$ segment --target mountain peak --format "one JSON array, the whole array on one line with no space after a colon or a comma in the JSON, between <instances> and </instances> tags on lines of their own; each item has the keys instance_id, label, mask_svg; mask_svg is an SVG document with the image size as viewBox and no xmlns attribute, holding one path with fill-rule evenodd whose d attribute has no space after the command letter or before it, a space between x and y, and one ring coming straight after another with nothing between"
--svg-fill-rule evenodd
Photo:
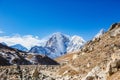
<instances>
[{"instance_id":1,"label":"mountain peak","mask_svg":"<svg viewBox=\"0 0 120 80\"><path fill-rule=\"evenodd\" d=\"M68 37L69 39L69 36L60 32L55 32L57 33L53 33L50 37Z\"/></svg>"},{"instance_id":2,"label":"mountain peak","mask_svg":"<svg viewBox=\"0 0 120 80\"><path fill-rule=\"evenodd\" d=\"M55 32L57 33L53 33L52 35L64 35L60 32Z\"/></svg>"},{"instance_id":3,"label":"mountain peak","mask_svg":"<svg viewBox=\"0 0 120 80\"><path fill-rule=\"evenodd\" d=\"M75 51L80 49L85 42L85 41L82 37L75 35L73 36L72 36L69 43L67 48L67 52L70 52Z\"/></svg>"},{"instance_id":4,"label":"mountain peak","mask_svg":"<svg viewBox=\"0 0 120 80\"><path fill-rule=\"evenodd\" d=\"M6 46L8 45L4 42L1 42L1 44L2 44Z\"/></svg>"},{"instance_id":5,"label":"mountain peak","mask_svg":"<svg viewBox=\"0 0 120 80\"><path fill-rule=\"evenodd\" d=\"M76 40L80 40L84 42L86 41L81 37L77 35L75 35L71 37L72 41L73 39Z\"/></svg>"},{"instance_id":6,"label":"mountain peak","mask_svg":"<svg viewBox=\"0 0 120 80\"><path fill-rule=\"evenodd\" d=\"M95 36L93 39L94 40L96 38L98 38L105 33L105 30L103 29L101 29Z\"/></svg>"},{"instance_id":7,"label":"mountain peak","mask_svg":"<svg viewBox=\"0 0 120 80\"><path fill-rule=\"evenodd\" d=\"M49 57L53 58L58 57L68 52L77 50L81 48L81 47L85 42L82 37L80 37L76 35L75 35L71 37L65 34L63 34L60 32L55 32L57 33L53 33L46 42L45 46L39 47L35 47L31 48L30 53L32 50L33 54L34 52L38 52L39 54L43 53L41 54L48 54Z\"/></svg>"},{"instance_id":8,"label":"mountain peak","mask_svg":"<svg viewBox=\"0 0 120 80\"><path fill-rule=\"evenodd\" d=\"M55 33L53 33L53 34L49 39L46 44L46 47L48 47L52 48L54 52L59 54L67 52L66 51L67 43L69 42L69 38L65 35L59 32Z\"/></svg>"},{"instance_id":9,"label":"mountain peak","mask_svg":"<svg viewBox=\"0 0 120 80\"><path fill-rule=\"evenodd\" d=\"M28 51L28 49L22 45L20 44L16 44L9 47L15 48L19 50L26 51Z\"/></svg>"}]
</instances>

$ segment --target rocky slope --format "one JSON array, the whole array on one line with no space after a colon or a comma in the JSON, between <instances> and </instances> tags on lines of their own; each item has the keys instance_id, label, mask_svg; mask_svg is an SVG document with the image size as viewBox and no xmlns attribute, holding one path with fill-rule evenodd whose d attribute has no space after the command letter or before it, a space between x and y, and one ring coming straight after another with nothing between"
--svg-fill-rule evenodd
<instances>
[{"instance_id":1,"label":"rocky slope","mask_svg":"<svg viewBox=\"0 0 120 80\"><path fill-rule=\"evenodd\" d=\"M60 66L50 65L52 66L38 65L40 66L36 65L38 66L34 65L23 65L19 66L6 66L0 67L0 80L54 80L59 79L54 77L56 77L55 73L55 69L54 71L53 68L56 69L60 68L58 67Z\"/></svg>"},{"instance_id":2,"label":"rocky slope","mask_svg":"<svg viewBox=\"0 0 120 80\"><path fill-rule=\"evenodd\" d=\"M110 29L99 37L86 43L79 51L75 51L60 57L55 59L56 61L60 63L60 65L48 66L40 66L42 65L34 66L36 65L23 66L17 67L19 66L14 66L6 67L8 66L2 67L0 67L0 78L3 79L11 79L11 80L16 79L21 79L30 80L38 78L36 79L40 80L120 80L120 23L116 23L111 26ZM29 58L34 61L36 58L31 59L31 56L25 58ZM12 69L12 73L11 71Z\"/></svg>"},{"instance_id":3,"label":"rocky slope","mask_svg":"<svg viewBox=\"0 0 120 80\"><path fill-rule=\"evenodd\" d=\"M50 58L46 56L42 55L38 55L30 53L29 53L22 51L21 51L17 49L12 48L2 44L0 44L0 65L12 65L16 64L21 65L28 65L32 64L30 65L35 64L41 64L46 65L44 64L49 65L57 65L58 63Z\"/></svg>"},{"instance_id":4,"label":"rocky slope","mask_svg":"<svg viewBox=\"0 0 120 80\"><path fill-rule=\"evenodd\" d=\"M71 76L76 77L76 80L109 80L119 80L120 78L120 45L120 23L116 23L112 25L109 30L99 37L86 43L83 47L83 48L76 52L71 53L56 59L57 61L61 63L62 67L58 70L58 74L64 76Z\"/></svg>"},{"instance_id":5,"label":"rocky slope","mask_svg":"<svg viewBox=\"0 0 120 80\"><path fill-rule=\"evenodd\" d=\"M106 32L104 31L106 30L102 29L94 36L93 40L95 40L95 39L100 37L101 36Z\"/></svg>"}]
</instances>

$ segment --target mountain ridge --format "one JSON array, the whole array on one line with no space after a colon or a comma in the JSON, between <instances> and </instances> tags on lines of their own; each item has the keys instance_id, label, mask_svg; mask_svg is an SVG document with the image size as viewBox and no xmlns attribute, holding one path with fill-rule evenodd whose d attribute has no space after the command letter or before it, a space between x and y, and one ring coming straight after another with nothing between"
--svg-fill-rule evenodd
<instances>
[{"instance_id":1,"label":"mountain ridge","mask_svg":"<svg viewBox=\"0 0 120 80\"><path fill-rule=\"evenodd\" d=\"M0 42L0 60L3 62L0 62L0 65L4 66L11 65L31 65L35 64L36 66L36 64L47 65L58 65L58 63L52 59L46 56L38 54L37 55L35 54L30 53L23 51L13 48L10 47L2 44ZM35 61L31 59L33 58L36 59ZM32 60L32 62L30 61Z\"/></svg>"},{"instance_id":2,"label":"mountain ridge","mask_svg":"<svg viewBox=\"0 0 120 80\"><path fill-rule=\"evenodd\" d=\"M58 70L58 74L64 76L74 76L75 80L115 80L113 79L119 80L120 78L120 45L120 23L118 23L116 24L111 26L109 30L100 36L96 38L94 39L96 40L91 40L86 43L79 51L70 53L71 54L67 54L58 58L56 58L56 61L60 63L63 66Z\"/></svg>"},{"instance_id":3,"label":"mountain ridge","mask_svg":"<svg viewBox=\"0 0 120 80\"><path fill-rule=\"evenodd\" d=\"M36 53L37 52L41 54L42 54L42 53L47 55L52 58L55 58L60 56L63 55L68 52L73 51L80 49L85 42L86 41L82 40L84 39L76 35L71 37L67 35L63 34L59 32L55 33L54 33L49 37L48 41L47 41L45 46L41 46L35 47L37 46L30 48L32 49L28 52Z\"/></svg>"},{"instance_id":4,"label":"mountain ridge","mask_svg":"<svg viewBox=\"0 0 120 80\"><path fill-rule=\"evenodd\" d=\"M24 51L26 51L27 53L28 49L27 48L20 44L17 44L9 46L16 49L18 49Z\"/></svg>"}]
</instances>

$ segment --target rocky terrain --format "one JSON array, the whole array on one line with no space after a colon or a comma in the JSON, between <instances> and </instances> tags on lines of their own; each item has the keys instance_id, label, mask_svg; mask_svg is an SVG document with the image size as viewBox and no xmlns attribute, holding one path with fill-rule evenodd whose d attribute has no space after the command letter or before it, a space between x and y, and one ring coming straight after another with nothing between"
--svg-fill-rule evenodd
<instances>
[{"instance_id":1,"label":"rocky terrain","mask_svg":"<svg viewBox=\"0 0 120 80\"><path fill-rule=\"evenodd\" d=\"M12 48L2 44L0 44L0 65L4 66L7 65L30 65L35 64L50 65L58 65L58 63L52 59L45 55L36 54L32 53L28 53L23 51L21 51L17 49Z\"/></svg>"},{"instance_id":2,"label":"rocky terrain","mask_svg":"<svg viewBox=\"0 0 120 80\"><path fill-rule=\"evenodd\" d=\"M16 66L4 66L0 67L0 80L56 80L55 70L59 68L59 66L58 66L52 65L54 66L50 65L52 66L48 65L50 66L40 65L25 65L19 66L20 65ZM53 69L54 67L54 71Z\"/></svg>"},{"instance_id":3,"label":"rocky terrain","mask_svg":"<svg viewBox=\"0 0 120 80\"><path fill-rule=\"evenodd\" d=\"M61 65L20 65L22 66L17 65L11 66L1 66L0 69L0 80L120 80L120 23L114 23L116 24L111 25L110 29L106 32L92 40L87 42L82 48L76 51L68 53L60 57L55 59L55 61L59 63ZM38 62L39 60L36 61L36 58L30 59L34 56L32 54L24 58L26 59L26 60L31 62L33 61ZM4 58L5 59L7 58L3 57L0 59ZM44 61L42 60L40 60L40 61ZM30 61L31 59L32 61Z\"/></svg>"},{"instance_id":4,"label":"rocky terrain","mask_svg":"<svg viewBox=\"0 0 120 80\"><path fill-rule=\"evenodd\" d=\"M40 38L36 36L34 39L33 36L28 35L28 36L21 37L21 36L5 37L1 37L0 39L0 43L2 44L10 47L16 49L23 51L30 52L28 53L33 53L37 54L46 55L51 58L54 58L59 57L69 52L75 51L80 49L85 43L86 42L82 37L75 35L71 36L58 32L52 34L48 36L47 36L44 38ZM31 41L33 42L30 42Z\"/></svg>"},{"instance_id":5,"label":"rocky terrain","mask_svg":"<svg viewBox=\"0 0 120 80\"><path fill-rule=\"evenodd\" d=\"M61 57L56 59L59 63L60 62L63 66L59 69L58 74L65 76L77 76L77 80L109 80L120 80L120 48L120 23L116 23L112 25L108 31L96 38L86 43L83 48L76 52L73 52Z\"/></svg>"}]
</instances>

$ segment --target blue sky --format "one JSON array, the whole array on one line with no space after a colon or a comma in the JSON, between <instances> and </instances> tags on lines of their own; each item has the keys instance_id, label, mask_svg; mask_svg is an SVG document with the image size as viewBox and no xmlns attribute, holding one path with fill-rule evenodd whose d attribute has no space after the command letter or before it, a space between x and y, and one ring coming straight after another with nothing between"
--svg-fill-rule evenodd
<instances>
[{"instance_id":1,"label":"blue sky","mask_svg":"<svg viewBox=\"0 0 120 80\"><path fill-rule=\"evenodd\" d=\"M107 30L112 23L120 21L120 7L119 5L120 1L118 0L0 0L0 30L6 33L0 34L1 35L14 35L12 34L29 35L38 36L41 38L49 35L55 32L61 32L65 34L72 35L77 35L81 36L86 40L88 40L92 38L99 30L103 28Z\"/></svg>"}]
</instances>

